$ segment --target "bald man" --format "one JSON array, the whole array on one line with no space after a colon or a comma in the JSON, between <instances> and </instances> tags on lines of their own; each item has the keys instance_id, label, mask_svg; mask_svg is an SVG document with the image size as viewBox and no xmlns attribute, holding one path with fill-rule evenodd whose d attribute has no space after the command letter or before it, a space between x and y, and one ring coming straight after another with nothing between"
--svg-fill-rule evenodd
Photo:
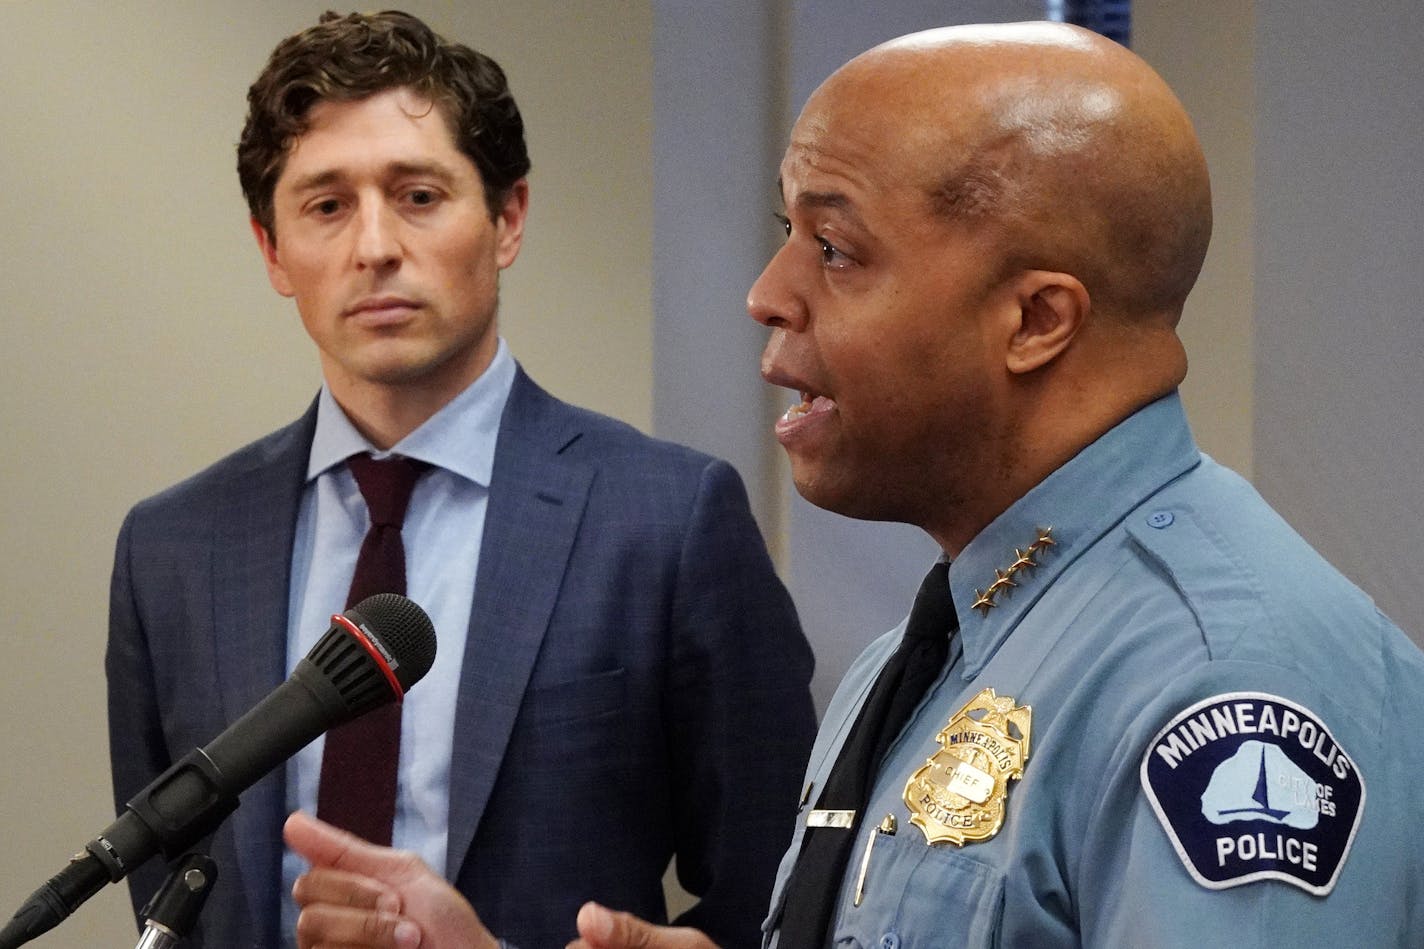
<instances>
[{"instance_id":1,"label":"bald man","mask_svg":"<svg viewBox=\"0 0 1424 949\"><path fill-rule=\"evenodd\" d=\"M913 523L937 540L952 568L921 595L950 594L958 625L905 722L869 760L870 779L855 800L831 799L836 763L853 751L914 618L871 645L847 674L822 723L793 844L782 864L765 927L768 946L990 946L1424 946L1424 852L1413 830L1424 816L1424 656L1359 591L1315 554L1244 481L1202 455L1192 441L1176 390L1187 369L1176 326L1205 254L1211 225L1207 167L1184 109L1148 65L1121 47L1072 26L1021 24L939 30L901 38L856 57L815 91L796 124L780 171L787 239L749 293L750 314L769 329L762 375L800 394L776 427L799 491L813 503L852 517ZM318 864L298 889L311 930L361 921L372 945L440 945L470 921L441 929L429 880L298 815L288 837ZM708 946L700 932L661 928L589 904L579 914L581 942L596 949Z\"/></svg>"}]
</instances>

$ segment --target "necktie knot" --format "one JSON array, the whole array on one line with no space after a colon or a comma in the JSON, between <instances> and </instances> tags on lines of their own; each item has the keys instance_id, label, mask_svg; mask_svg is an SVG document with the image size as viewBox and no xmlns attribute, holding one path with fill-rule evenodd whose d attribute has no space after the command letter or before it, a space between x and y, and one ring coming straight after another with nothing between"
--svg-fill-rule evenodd
<instances>
[{"instance_id":1,"label":"necktie knot","mask_svg":"<svg viewBox=\"0 0 1424 949\"><path fill-rule=\"evenodd\" d=\"M378 461L366 453L347 458L347 463L366 502L372 525L398 528L402 526L415 483L430 465L397 455Z\"/></svg>"}]
</instances>

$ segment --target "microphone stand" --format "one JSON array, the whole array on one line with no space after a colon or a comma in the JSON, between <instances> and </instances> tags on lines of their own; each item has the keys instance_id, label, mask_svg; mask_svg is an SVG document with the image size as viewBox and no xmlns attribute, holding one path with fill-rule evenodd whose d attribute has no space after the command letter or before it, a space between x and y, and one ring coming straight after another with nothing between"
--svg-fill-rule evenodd
<instances>
[{"instance_id":1,"label":"microphone stand","mask_svg":"<svg viewBox=\"0 0 1424 949\"><path fill-rule=\"evenodd\" d=\"M170 949L190 934L217 878L217 865L207 854L193 853L184 857L174 868L163 885L143 908L144 930L135 949Z\"/></svg>"}]
</instances>

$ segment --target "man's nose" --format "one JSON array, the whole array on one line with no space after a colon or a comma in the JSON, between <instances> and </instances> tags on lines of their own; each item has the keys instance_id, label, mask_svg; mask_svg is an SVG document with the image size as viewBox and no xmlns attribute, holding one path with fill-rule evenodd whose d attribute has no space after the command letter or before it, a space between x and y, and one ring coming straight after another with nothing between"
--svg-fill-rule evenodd
<instances>
[{"instance_id":1,"label":"man's nose","mask_svg":"<svg viewBox=\"0 0 1424 949\"><path fill-rule=\"evenodd\" d=\"M400 259L401 253L398 221L392 210L379 201L364 206L357 215L355 243L355 256L357 265L362 268L383 269Z\"/></svg>"},{"instance_id":2,"label":"man's nose","mask_svg":"<svg viewBox=\"0 0 1424 949\"><path fill-rule=\"evenodd\" d=\"M796 248L788 243L779 248L750 289L747 298L748 314L758 322L771 328L786 328L795 331L805 327L806 313L803 297L796 291L792 277Z\"/></svg>"}]
</instances>

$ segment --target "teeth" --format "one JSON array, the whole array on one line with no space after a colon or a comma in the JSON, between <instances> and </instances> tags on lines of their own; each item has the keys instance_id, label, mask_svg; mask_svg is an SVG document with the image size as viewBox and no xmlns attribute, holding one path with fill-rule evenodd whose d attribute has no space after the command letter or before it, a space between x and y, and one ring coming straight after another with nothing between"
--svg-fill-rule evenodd
<instances>
[{"instance_id":1,"label":"teeth","mask_svg":"<svg viewBox=\"0 0 1424 949\"><path fill-rule=\"evenodd\" d=\"M803 416L811 410L812 404L812 399L803 395L803 400L799 403L789 407L784 414L783 419L790 420Z\"/></svg>"}]
</instances>

